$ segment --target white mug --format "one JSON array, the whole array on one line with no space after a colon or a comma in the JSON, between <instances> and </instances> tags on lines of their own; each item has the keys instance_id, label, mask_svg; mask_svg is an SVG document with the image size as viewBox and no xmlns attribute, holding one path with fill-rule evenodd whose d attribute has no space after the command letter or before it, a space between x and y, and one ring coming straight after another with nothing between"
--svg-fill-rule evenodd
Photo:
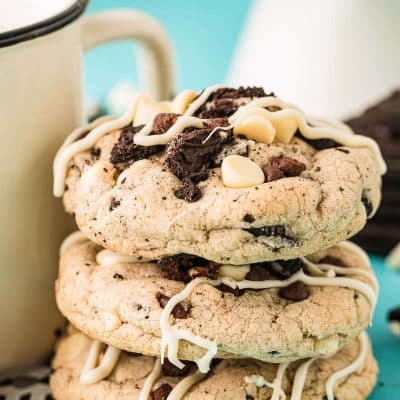
<instances>
[{"instance_id":1,"label":"white mug","mask_svg":"<svg viewBox=\"0 0 400 400\"><path fill-rule=\"evenodd\" d=\"M52 160L57 149L67 134L83 122L82 109L82 58L85 51L104 42L120 39L139 40L147 51L145 56L147 89L155 98L166 98L172 95L174 88L173 52L168 37L156 20L140 12L124 10L112 10L84 18L80 17L87 4L87 0L55 0L44 2L19 0L0 7L0 130L1 136L0 159L0 219L1 223L0 240L0 374L8 373L40 361L50 352L54 343L54 330L63 324L54 302L54 280L57 274L59 244L72 227L71 219L63 211L61 201L52 197ZM42 11L38 3L49 6L47 13L38 16L33 14Z\"/></svg>"},{"instance_id":2,"label":"white mug","mask_svg":"<svg viewBox=\"0 0 400 400\"><path fill-rule=\"evenodd\" d=\"M357 114L400 85L400 26L399 22L400 10L400 2L389 0L374 1L356 0L304 0L300 1L284 0L255 0L245 25L227 80L233 84L261 85L283 98L296 104L309 113L336 118L344 118Z\"/></svg>"}]
</instances>

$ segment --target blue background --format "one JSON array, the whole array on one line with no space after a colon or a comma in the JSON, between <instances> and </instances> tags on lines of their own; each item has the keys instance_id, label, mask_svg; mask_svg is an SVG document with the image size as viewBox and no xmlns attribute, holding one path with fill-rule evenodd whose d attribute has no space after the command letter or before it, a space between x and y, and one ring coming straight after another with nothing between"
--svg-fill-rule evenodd
<instances>
[{"instance_id":1,"label":"blue background","mask_svg":"<svg viewBox=\"0 0 400 400\"><path fill-rule=\"evenodd\" d=\"M160 0L91 0L87 14L113 7L133 7L151 14L159 19L168 31L174 44L178 63L178 89L187 88L199 89L211 84L223 81L250 3L246 0L217 0L187 1L177 0L172 1ZM400 304L400 272L389 270L381 257L372 256L372 261L381 286L381 292L373 326L368 330L373 340L374 351L380 366L380 373L377 386L370 400L392 399L400 399L400 340L390 333L386 320L386 316L389 309ZM108 91L119 80L131 80L137 87L136 72L131 43L116 43L92 50L85 58L85 81L87 95L103 102Z\"/></svg>"}]
</instances>

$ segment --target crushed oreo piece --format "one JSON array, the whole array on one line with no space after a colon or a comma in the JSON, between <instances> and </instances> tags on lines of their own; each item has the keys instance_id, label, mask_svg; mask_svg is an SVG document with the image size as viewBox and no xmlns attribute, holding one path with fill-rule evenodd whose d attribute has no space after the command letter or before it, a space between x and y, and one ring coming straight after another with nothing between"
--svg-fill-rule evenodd
<instances>
[{"instance_id":1,"label":"crushed oreo piece","mask_svg":"<svg viewBox=\"0 0 400 400\"><path fill-rule=\"evenodd\" d=\"M233 140L231 144L226 145L221 151L215 158L213 164L214 167L220 167L223 160L227 157L231 155L238 155L242 156L247 157L249 152L248 139L240 138L236 136Z\"/></svg>"},{"instance_id":2,"label":"crushed oreo piece","mask_svg":"<svg viewBox=\"0 0 400 400\"><path fill-rule=\"evenodd\" d=\"M334 256L327 255L318 261L320 263L330 264L336 266L343 267L347 267L347 266L342 259Z\"/></svg>"},{"instance_id":3,"label":"crushed oreo piece","mask_svg":"<svg viewBox=\"0 0 400 400\"><path fill-rule=\"evenodd\" d=\"M250 271L246 274L245 278L246 280L255 281L262 281L271 279L271 276L267 263L256 263L258 264L253 264L249 267L251 267Z\"/></svg>"},{"instance_id":4,"label":"crushed oreo piece","mask_svg":"<svg viewBox=\"0 0 400 400\"><path fill-rule=\"evenodd\" d=\"M101 153L101 149L96 147L95 147L93 148L92 148L90 152L91 156L92 159L94 160L98 160L100 157Z\"/></svg>"},{"instance_id":5,"label":"crushed oreo piece","mask_svg":"<svg viewBox=\"0 0 400 400\"><path fill-rule=\"evenodd\" d=\"M284 177L293 177L298 176L306 169L306 165L302 162L292 158L286 157L282 157L271 159L263 168L264 174L266 178L266 182L270 182Z\"/></svg>"},{"instance_id":6,"label":"crushed oreo piece","mask_svg":"<svg viewBox=\"0 0 400 400\"><path fill-rule=\"evenodd\" d=\"M176 121L180 115L181 114L167 113L158 113L153 120L152 133L157 134L162 134L166 132Z\"/></svg>"},{"instance_id":7,"label":"crushed oreo piece","mask_svg":"<svg viewBox=\"0 0 400 400\"><path fill-rule=\"evenodd\" d=\"M158 264L161 268L163 278L179 281L186 283L197 277L207 277L211 279L217 279L219 264L216 263L197 256L182 253L177 255L165 257L158 261Z\"/></svg>"},{"instance_id":8,"label":"crushed oreo piece","mask_svg":"<svg viewBox=\"0 0 400 400\"><path fill-rule=\"evenodd\" d=\"M217 130L210 136L212 129L194 129L177 135L172 139L167 148L165 162L168 168L172 173L183 181L182 186L175 193L177 197L194 201L198 200L202 194L189 183L195 184L203 180L207 179L209 169L212 165L214 157L220 152L225 144L232 140L232 133L223 129Z\"/></svg>"},{"instance_id":9,"label":"crushed oreo piece","mask_svg":"<svg viewBox=\"0 0 400 400\"><path fill-rule=\"evenodd\" d=\"M229 286L224 284L221 284L215 288L225 293L228 293L232 294L236 297L238 297L244 294L244 290L241 290L237 287L234 288L234 289Z\"/></svg>"},{"instance_id":10,"label":"crushed oreo piece","mask_svg":"<svg viewBox=\"0 0 400 400\"><path fill-rule=\"evenodd\" d=\"M119 206L120 206L121 202L120 200L115 200L117 199L113 198L112 197L109 209L110 213L112 211Z\"/></svg>"},{"instance_id":11,"label":"crushed oreo piece","mask_svg":"<svg viewBox=\"0 0 400 400\"><path fill-rule=\"evenodd\" d=\"M172 311L172 314L175 318L180 319L184 319L188 318L190 309L190 306L186 307L180 303L178 303L174 308ZM156 298L159 303L160 307L165 308L166 305L170 299L171 298L165 295L160 292L156 292Z\"/></svg>"},{"instance_id":12,"label":"crushed oreo piece","mask_svg":"<svg viewBox=\"0 0 400 400\"><path fill-rule=\"evenodd\" d=\"M168 396L171 392L172 391L172 387L169 384L165 383L164 383L152 392L152 400L166 400Z\"/></svg>"},{"instance_id":13,"label":"crushed oreo piece","mask_svg":"<svg viewBox=\"0 0 400 400\"><path fill-rule=\"evenodd\" d=\"M254 218L251 214L247 213L243 216L243 221L250 223L254 222L255 220Z\"/></svg>"},{"instance_id":14,"label":"crushed oreo piece","mask_svg":"<svg viewBox=\"0 0 400 400\"><path fill-rule=\"evenodd\" d=\"M200 188L194 183L189 179L183 179L182 183L174 193L177 198L184 200L188 202L195 202L201 198L202 194Z\"/></svg>"},{"instance_id":15,"label":"crushed oreo piece","mask_svg":"<svg viewBox=\"0 0 400 400\"><path fill-rule=\"evenodd\" d=\"M249 99L275 95L272 93L266 94L263 88L259 87L240 87L238 88L222 88L217 90L211 94L197 111L194 115L203 118L213 118L228 117L237 111L238 107L241 105L237 100L242 98Z\"/></svg>"},{"instance_id":16,"label":"crushed oreo piece","mask_svg":"<svg viewBox=\"0 0 400 400\"><path fill-rule=\"evenodd\" d=\"M284 225L276 225L272 226L267 226L255 228L246 228L242 229L257 237L263 236L267 236L278 237L288 240L293 241L295 240L293 236L289 233Z\"/></svg>"},{"instance_id":17,"label":"crushed oreo piece","mask_svg":"<svg viewBox=\"0 0 400 400\"><path fill-rule=\"evenodd\" d=\"M182 377L188 374L191 368L194 364L192 362L188 361L184 361L185 366L181 369L177 367L170 362L169 361L168 358L164 359L164 363L162 365L162 369L164 376Z\"/></svg>"},{"instance_id":18,"label":"crushed oreo piece","mask_svg":"<svg viewBox=\"0 0 400 400\"><path fill-rule=\"evenodd\" d=\"M318 150L321 150L335 148L340 146L342 145L330 139L309 139L305 137L301 134L299 130L296 132L296 136L300 137L301 139L312 146Z\"/></svg>"},{"instance_id":19,"label":"crushed oreo piece","mask_svg":"<svg viewBox=\"0 0 400 400\"><path fill-rule=\"evenodd\" d=\"M288 286L284 287L279 290L279 296L287 300L293 301L296 302L304 300L308 298L310 294L309 290L302 281L297 281Z\"/></svg>"},{"instance_id":20,"label":"crushed oreo piece","mask_svg":"<svg viewBox=\"0 0 400 400\"><path fill-rule=\"evenodd\" d=\"M134 162L142 159L146 159L153 155L163 151L164 146L160 145L150 146L141 146L134 144L134 137L136 133L140 131L143 126L135 126L137 127L127 126L121 132L118 141L114 146L111 152L110 161L113 165L120 169L125 169Z\"/></svg>"},{"instance_id":21,"label":"crushed oreo piece","mask_svg":"<svg viewBox=\"0 0 400 400\"><path fill-rule=\"evenodd\" d=\"M400 307L397 307L391 310L390 311L388 315L388 320L391 322L400 322Z\"/></svg>"},{"instance_id":22,"label":"crushed oreo piece","mask_svg":"<svg viewBox=\"0 0 400 400\"><path fill-rule=\"evenodd\" d=\"M118 273L116 273L113 275L113 279L123 280L124 278L124 276Z\"/></svg>"},{"instance_id":23,"label":"crushed oreo piece","mask_svg":"<svg viewBox=\"0 0 400 400\"><path fill-rule=\"evenodd\" d=\"M371 202L367 197L363 195L361 199L361 203L362 202L364 206L366 211L367 217L370 217L373 211L373 206Z\"/></svg>"},{"instance_id":24,"label":"crushed oreo piece","mask_svg":"<svg viewBox=\"0 0 400 400\"><path fill-rule=\"evenodd\" d=\"M301 259L297 258L298 259L284 260L279 260L268 263L270 264L270 269L271 273L280 279L288 279L297 272L303 267L303 263Z\"/></svg>"}]
</instances>

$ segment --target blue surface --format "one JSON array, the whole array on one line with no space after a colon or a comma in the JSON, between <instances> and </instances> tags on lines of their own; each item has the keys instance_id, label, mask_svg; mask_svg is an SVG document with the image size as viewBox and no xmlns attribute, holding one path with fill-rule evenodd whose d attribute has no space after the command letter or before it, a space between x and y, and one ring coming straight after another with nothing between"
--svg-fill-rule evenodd
<instances>
[{"instance_id":1,"label":"blue surface","mask_svg":"<svg viewBox=\"0 0 400 400\"><path fill-rule=\"evenodd\" d=\"M133 7L149 13L158 18L167 29L174 43L178 62L178 89L189 88L198 89L223 80L250 2L246 0L217 0L187 1L177 0L172 1L156 0L92 0L89 8L88 13L113 7ZM379 383L369 400L393 400L400 399L400 340L390 333L386 320L388 309L400 304L400 272L389 270L380 257L373 257L372 261L381 286L380 297L373 326L369 330L373 341L374 351L380 366ZM103 100L107 92L115 82L122 80L130 80L136 84L136 71L131 43L119 43L101 47L90 52L85 61L86 91L89 96Z\"/></svg>"},{"instance_id":2,"label":"blue surface","mask_svg":"<svg viewBox=\"0 0 400 400\"><path fill-rule=\"evenodd\" d=\"M378 361L380 369L380 374L378 380L378 384L369 400L395 400L400 399L400 370L399 366L400 358L400 339L396 337L389 331L386 319L388 310L392 308L400 305L400 272L389 269L384 263L383 258L372 256L372 263L380 284L380 295L378 305L376 311L373 325L369 330L373 343L374 353Z\"/></svg>"},{"instance_id":3,"label":"blue surface","mask_svg":"<svg viewBox=\"0 0 400 400\"><path fill-rule=\"evenodd\" d=\"M224 80L225 74L246 13L250 4L250 0L235 0L234 4L230 0L175 1L157 0L92 0L89 5L88 14L113 7L118 8L124 8L131 7L148 13L159 19L168 32L174 44L178 65L178 89L189 88L198 89ZM130 80L137 84L137 77L131 42L120 42L107 45L94 49L87 54L85 61L85 75L86 91L88 96L103 100L108 90L119 80Z\"/></svg>"}]
</instances>

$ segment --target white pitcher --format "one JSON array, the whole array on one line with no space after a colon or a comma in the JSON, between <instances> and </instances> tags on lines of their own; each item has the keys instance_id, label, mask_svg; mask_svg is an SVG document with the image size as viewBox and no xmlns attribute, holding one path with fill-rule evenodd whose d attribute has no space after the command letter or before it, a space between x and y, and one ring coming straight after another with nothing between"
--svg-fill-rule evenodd
<instances>
[{"instance_id":1,"label":"white pitcher","mask_svg":"<svg viewBox=\"0 0 400 400\"><path fill-rule=\"evenodd\" d=\"M135 11L113 10L81 19L88 0L54 0L48 1L14 0L0 3L0 186L0 373L6 373L39 361L50 352L54 341L54 331L62 323L54 302L54 280L57 274L59 245L72 226L71 219L63 211L61 201L52 197L52 160L57 149L67 134L82 122L82 59L84 52L97 45L117 39L139 40L147 50L145 79L148 91L158 98L166 98L174 92L173 55L168 37L157 21L149 16Z\"/></svg>"},{"instance_id":2,"label":"white pitcher","mask_svg":"<svg viewBox=\"0 0 400 400\"><path fill-rule=\"evenodd\" d=\"M235 84L257 84L275 92L281 97L298 105L310 113L340 118L348 116L360 111L395 87L400 85L400 2L391 0L376 1L372 0L255 0L248 18L228 76L228 81Z\"/></svg>"}]
</instances>

